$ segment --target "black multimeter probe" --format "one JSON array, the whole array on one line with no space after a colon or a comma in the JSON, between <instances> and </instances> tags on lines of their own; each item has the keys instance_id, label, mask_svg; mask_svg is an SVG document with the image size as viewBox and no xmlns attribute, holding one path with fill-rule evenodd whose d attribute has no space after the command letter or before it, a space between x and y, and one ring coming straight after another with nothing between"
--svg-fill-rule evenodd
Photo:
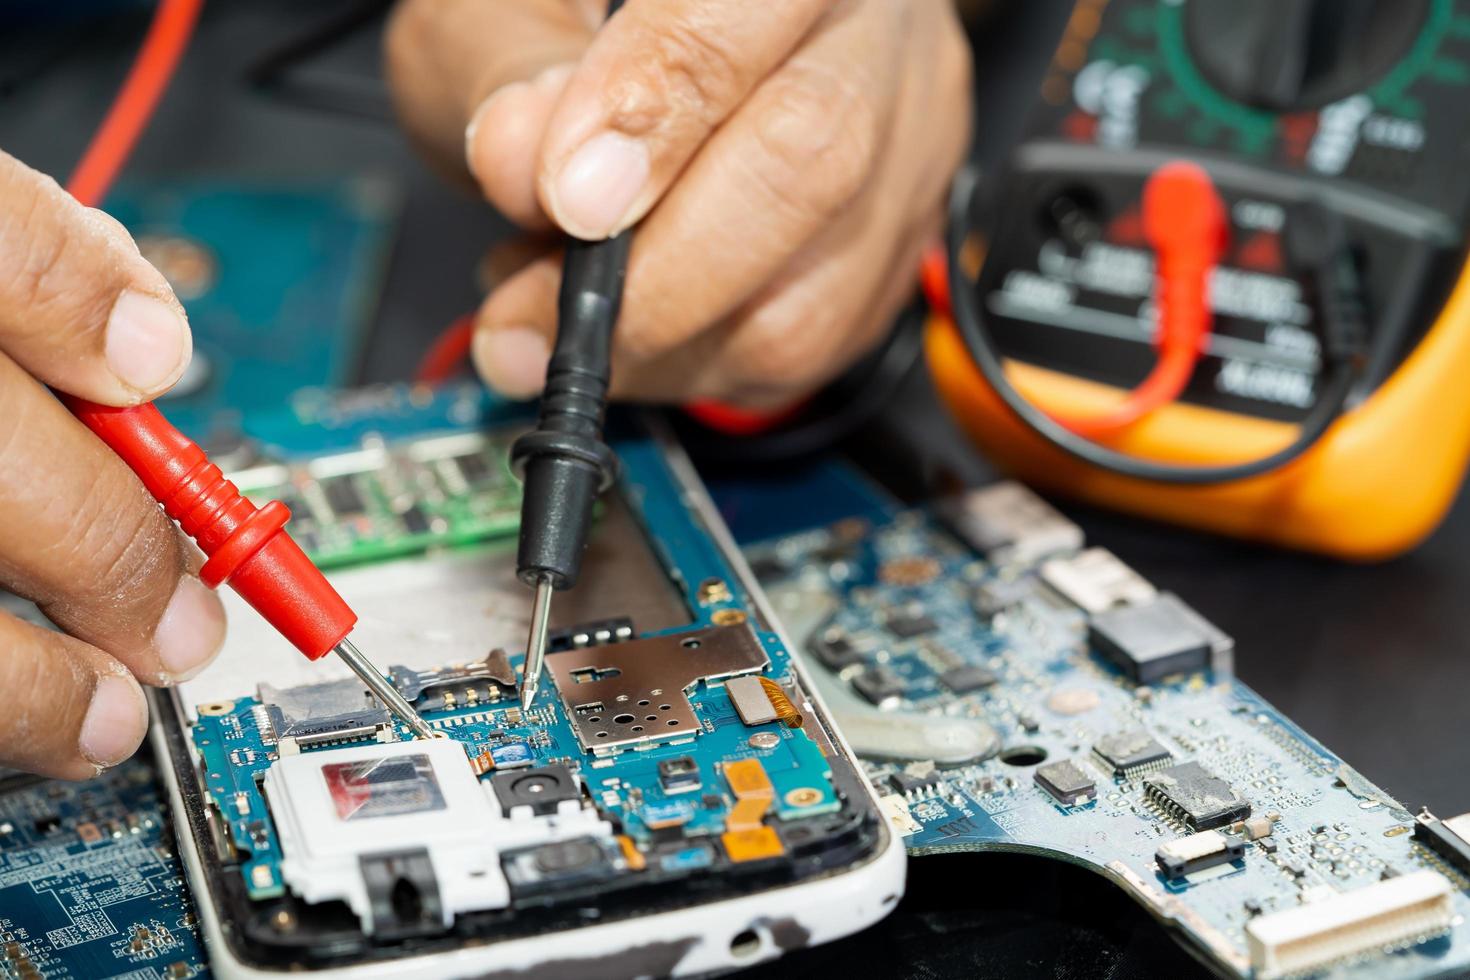
<instances>
[{"instance_id":1,"label":"black multimeter probe","mask_svg":"<svg viewBox=\"0 0 1470 980\"><path fill-rule=\"evenodd\" d=\"M552 591L570 588L577 580L597 497L614 481L618 466L616 456L602 438L607 402L612 334L619 315L631 241L631 229L597 242L571 241L566 248L558 304L558 325L536 428L518 438L511 448L511 464L524 481L517 561L517 577L535 589L521 687L521 710L529 710L538 688L546 650ZM610 0L606 14L610 19L624 0Z\"/></svg>"}]
</instances>

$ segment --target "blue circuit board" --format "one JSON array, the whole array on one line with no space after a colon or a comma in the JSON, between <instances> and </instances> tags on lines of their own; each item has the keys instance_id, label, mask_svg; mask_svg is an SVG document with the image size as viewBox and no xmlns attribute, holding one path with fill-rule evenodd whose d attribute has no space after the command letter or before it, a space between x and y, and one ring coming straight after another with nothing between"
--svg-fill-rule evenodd
<instances>
[{"instance_id":1,"label":"blue circuit board","mask_svg":"<svg viewBox=\"0 0 1470 980\"><path fill-rule=\"evenodd\" d=\"M172 423L209 447L231 446L238 440L243 425L260 411L275 412L304 386L341 386L352 382L391 243L399 203L389 183L365 177L357 179L252 185L235 182L168 182L164 184L126 184L109 196L106 209L132 232L144 254L169 278L189 314L194 340L194 361L176 389L158 402Z\"/></svg>"},{"instance_id":2,"label":"blue circuit board","mask_svg":"<svg viewBox=\"0 0 1470 980\"><path fill-rule=\"evenodd\" d=\"M1246 925L1258 917L1329 899L1428 868L1444 877L1454 894L1442 904L1453 924L1384 948L1376 947L1322 969L1333 976L1424 977L1470 972L1470 869L1453 867L1416 838L1414 815L1225 671L1203 669L1139 685L1089 643L1088 614L1039 581L1037 561L990 562L928 511L903 509L842 464L828 463L763 484L757 480L717 484L712 489L769 596L852 743L912 856L991 850L1031 852L1083 865L1105 875L1181 934L1192 951L1217 972L1253 976ZM1223 843L1240 848L1239 857L1186 876L1170 876L1155 861L1159 846L1193 832L1144 785L1162 767L1191 761L1223 780L1266 822L1250 833L1236 821L1219 827ZM881 742L865 745L848 703L898 724L907 720L983 723L999 737L988 758L937 767L926 755L895 759ZM1110 733L1145 732L1169 755L1120 775L1092 751ZM1039 767L1070 759L1090 788L1071 803L1039 785ZM891 696L876 705L863 696L862 677L880 669L891 681ZM958 693L943 680L956 667L984 671L977 690ZM805 501L788 509L771 538L768 500ZM1005 609L984 609L981 595L1009 595ZM845 664L831 664L831 637L840 636ZM899 612L918 627L891 628ZM812 650L827 642L828 666Z\"/></svg>"},{"instance_id":3,"label":"blue circuit board","mask_svg":"<svg viewBox=\"0 0 1470 980\"><path fill-rule=\"evenodd\" d=\"M150 762L135 759L83 785L41 780L0 793L0 977L157 980L208 976L191 904L173 848L169 816Z\"/></svg>"},{"instance_id":4,"label":"blue circuit board","mask_svg":"<svg viewBox=\"0 0 1470 980\"><path fill-rule=\"evenodd\" d=\"M709 689L690 698L709 726L696 745L671 744L635 753L602 768L589 770L585 776L602 809L617 816L628 834L643 849L650 845L658 828L680 826L688 846L659 853L667 870L705 868L716 862L718 835L724 831L731 802L717 767L741 759L758 758L774 785L777 819L789 820L829 813L840 805L831 788L829 767L819 746L803 732L777 723L751 727L738 720L723 693ZM229 827L236 846L248 854L240 869L253 898L270 898L284 893L279 866L281 856L268 806L258 782L278 757L258 725L260 702L246 697L223 715L201 717L192 736L209 774L208 789L220 811L230 815ZM541 694L529 715L512 708L423 712L430 725L463 744L471 758L488 751L500 761L496 771L582 759L582 752L559 707L550 704L551 694ZM684 793L668 793L660 783L658 763L681 757L693 757L701 772L697 789ZM783 803L793 790L811 788L819 797L796 808ZM772 748L752 748L750 737L767 731L777 740ZM400 726L398 738L410 737ZM331 751L328 746L307 752Z\"/></svg>"},{"instance_id":5,"label":"blue circuit board","mask_svg":"<svg viewBox=\"0 0 1470 980\"><path fill-rule=\"evenodd\" d=\"M699 726L682 737L603 753L583 744L562 689L546 682L525 713L510 692L489 687L471 699L417 705L430 726L463 746L483 782L516 769L564 766L578 774L590 805L618 830L624 871L633 875L647 868L673 876L779 857L796 841L813 839L819 819L854 807L840 795L833 777L828 736L810 716L797 726L784 717L755 722L741 716L725 685L711 680L682 688ZM763 622L720 547L695 516L662 446L631 416L610 422L611 441L622 465L617 492L646 536L647 546L677 595L685 619L669 627L634 629L621 643L685 636L700 630L733 630L752 637L765 668L739 671L773 680L800 702L788 652L776 632ZM385 445L389 462L414 456L414 447L470 433L504 446L495 426L515 425L520 410L495 401L475 385L437 390L391 387L346 394L300 393L282 413L256 416L249 428L271 464L304 465L369 446ZM265 901L290 894L291 882L265 776L283 757L281 733L263 692L241 691L239 696L197 706L191 734L210 800L240 860L229 872L240 874L251 901ZM780 832L751 852L740 850L749 842L729 839L743 798L727 774L751 763L769 784L769 806L755 811L757 828ZM408 742L412 735L400 722L390 722L373 730L289 747L290 753L325 758L344 745ZM500 543L441 540L427 558L505 553ZM664 722L657 699L628 705L655 726ZM693 764L674 785L660 765L677 760ZM403 481L421 492L444 493L445 488L416 477ZM506 661L519 673L521 655L514 652Z\"/></svg>"}]
</instances>

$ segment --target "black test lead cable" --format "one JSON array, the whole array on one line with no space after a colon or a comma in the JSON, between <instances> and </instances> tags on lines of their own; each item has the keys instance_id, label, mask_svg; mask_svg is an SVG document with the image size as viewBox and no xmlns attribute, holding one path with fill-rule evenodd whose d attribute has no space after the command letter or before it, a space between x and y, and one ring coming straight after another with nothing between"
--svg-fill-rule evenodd
<instances>
[{"instance_id":1,"label":"black test lead cable","mask_svg":"<svg viewBox=\"0 0 1470 980\"><path fill-rule=\"evenodd\" d=\"M529 711L538 688L545 658L552 592L572 587L577 580L597 497L614 481L618 468L617 457L603 439L613 331L619 315L631 241L631 228L609 239L595 242L572 240L566 247L558 303L558 324L536 428L518 438L511 449L511 465L524 482L517 560L517 577L535 589L521 687L521 711ZM609 0L607 17L612 18L624 0Z\"/></svg>"}]
</instances>

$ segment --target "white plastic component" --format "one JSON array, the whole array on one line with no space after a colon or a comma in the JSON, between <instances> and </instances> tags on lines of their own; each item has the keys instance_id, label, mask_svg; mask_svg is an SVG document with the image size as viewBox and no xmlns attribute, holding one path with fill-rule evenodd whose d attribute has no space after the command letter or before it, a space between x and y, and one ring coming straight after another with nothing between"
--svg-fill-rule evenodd
<instances>
[{"instance_id":1,"label":"white plastic component","mask_svg":"<svg viewBox=\"0 0 1470 980\"><path fill-rule=\"evenodd\" d=\"M923 828L913 816L906 800L897 794L888 794L879 798L879 805L880 809L891 825L902 837L920 832Z\"/></svg>"},{"instance_id":2,"label":"white plastic component","mask_svg":"<svg viewBox=\"0 0 1470 980\"><path fill-rule=\"evenodd\" d=\"M1106 549L1094 546L1073 557L1052 559L1041 565L1040 576L1045 583L1088 613L1099 613L1118 606L1140 603L1154 598L1157 593L1155 587Z\"/></svg>"},{"instance_id":3,"label":"white plastic component","mask_svg":"<svg viewBox=\"0 0 1470 980\"><path fill-rule=\"evenodd\" d=\"M1166 854L1183 862L1193 861L1206 856L1226 851L1226 840L1218 831L1208 830L1166 842L1157 849L1160 854Z\"/></svg>"},{"instance_id":4,"label":"white plastic component","mask_svg":"<svg viewBox=\"0 0 1470 980\"><path fill-rule=\"evenodd\" d=\"M372 932L369 896L358 862L363 855L425 849L433 866L446 927L457 912L504 908L509 904L509 888L500 868L496 828L507 821L470 769L463 747L452 740L418 740L387 745L374 744L281 757L267 772L264 784L282 847L281 873L286 885L309 904L336 899L345 901L361 921L364 931ZM323 767L427 756L442 803L434 808L386 815L341 816Z\"/></svg>"},{"instance_id":5,"label":"white plastic component","mask_svg":"<svg viewBox=\"0 0 1470 980\"><path fill-rule=\"evenodd\" d=\"M968 543L996 563L1030 563L1049 556L1081 550L1084 542L1083 531L1024 485L1013 481L1004 481L942 499L937 505L939 512Z\"/></svg>"},{"instance_id":6,"label":"white plastic component","mask_svg":"<svg viewBox=\"0 0 1470 980\"><path fill-rule=\"evenodd\" d=\"M1441 820L1441 827L1457 836L1470 845L1470 812L1456 817Z\"/></svg>"},{"instance_id":7,"label":"white plastic component","mask_svg":"<svg viewBox=\"0 0 1470 980\"><path fill-rule=\"evenodd\" d=\"M1450 927L1453 919L1452 886L1441 874L1430 870L1422 870L1382 881L1317 902L1262 916L1246 924L1252 968L1259 977L1273 977L1310 970L1363 953L1392 947L1438 935Z\"/></svg>"},{"instance_id":8,"label":"white plastic component","mask_svg":"<svg viewBox=\"0 0 1470 980\"><path fill-rule=\"evenodd\" d=\"M432 864L446 927L458 913L507 907L510 891L500 865L500 855L509 850L578 837L611 835L611 826L573 801L565 801L555 815L534 816L524 806L505 816L489 785L476 779L460 742L444 739L365 745L282 757L267 773L263 786L276 821L283 857L280 870L287 886L309 904L340 898L359 916L364 932L373 932L368 892L359 861L362 856L425 849ZM408 784L420 794L403 805L407 792L385 793L381 812L372 812L373 801L354 798L359 810L345 814L341 788L334 794L328 771L335 767L414 759L427 756L434 788Z\"/></svg>"}]
</instances>

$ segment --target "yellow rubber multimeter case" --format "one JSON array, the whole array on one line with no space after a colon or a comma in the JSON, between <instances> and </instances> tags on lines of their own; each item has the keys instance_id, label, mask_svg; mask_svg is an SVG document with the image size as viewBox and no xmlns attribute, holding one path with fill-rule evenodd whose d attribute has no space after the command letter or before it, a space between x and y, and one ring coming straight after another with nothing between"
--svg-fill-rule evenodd
<instances>
[{"instance_id":1,"label":"yellow rubber multimeter case","mask_svg":"<svg viewBox=\"0 0 1470 980\"><path fill-rule=\"evenodd\" d=\"M1150 173L1171 159L1188 159L1206 168L1229 210L1231 239L1210 284L1214 330L1183 396L1100 442L1130 456L1184 466L1218 466L1266 456L1292 442L1318 394L1322 356L1321 323L1282 243L1284 225L1305 201L1339 216L1360 277L1369 333L1362 367L1341 416L1300 456L1272 471L1224 483L1180 485L1129 477L1083 462L1022 423L986 381L959 329L943 316L930 320L925 344L942 397L976 443L1019 476L1045 490L1177 524L1358 560L1382 559L1411 548L1436 527L1458 491L1470 452L1470 283L1463 269L1470 183L1470 3L1447 0L1344 0L1280 4L1271 0L1085 0L1076 4L1023 136L971 222L984 256L972 288L1015 390L1043 410L1074 416L1100 413L1148 372L1152 358L1152 257L1139 231L1139 195Z\"/></svg>"}]
</instances>

